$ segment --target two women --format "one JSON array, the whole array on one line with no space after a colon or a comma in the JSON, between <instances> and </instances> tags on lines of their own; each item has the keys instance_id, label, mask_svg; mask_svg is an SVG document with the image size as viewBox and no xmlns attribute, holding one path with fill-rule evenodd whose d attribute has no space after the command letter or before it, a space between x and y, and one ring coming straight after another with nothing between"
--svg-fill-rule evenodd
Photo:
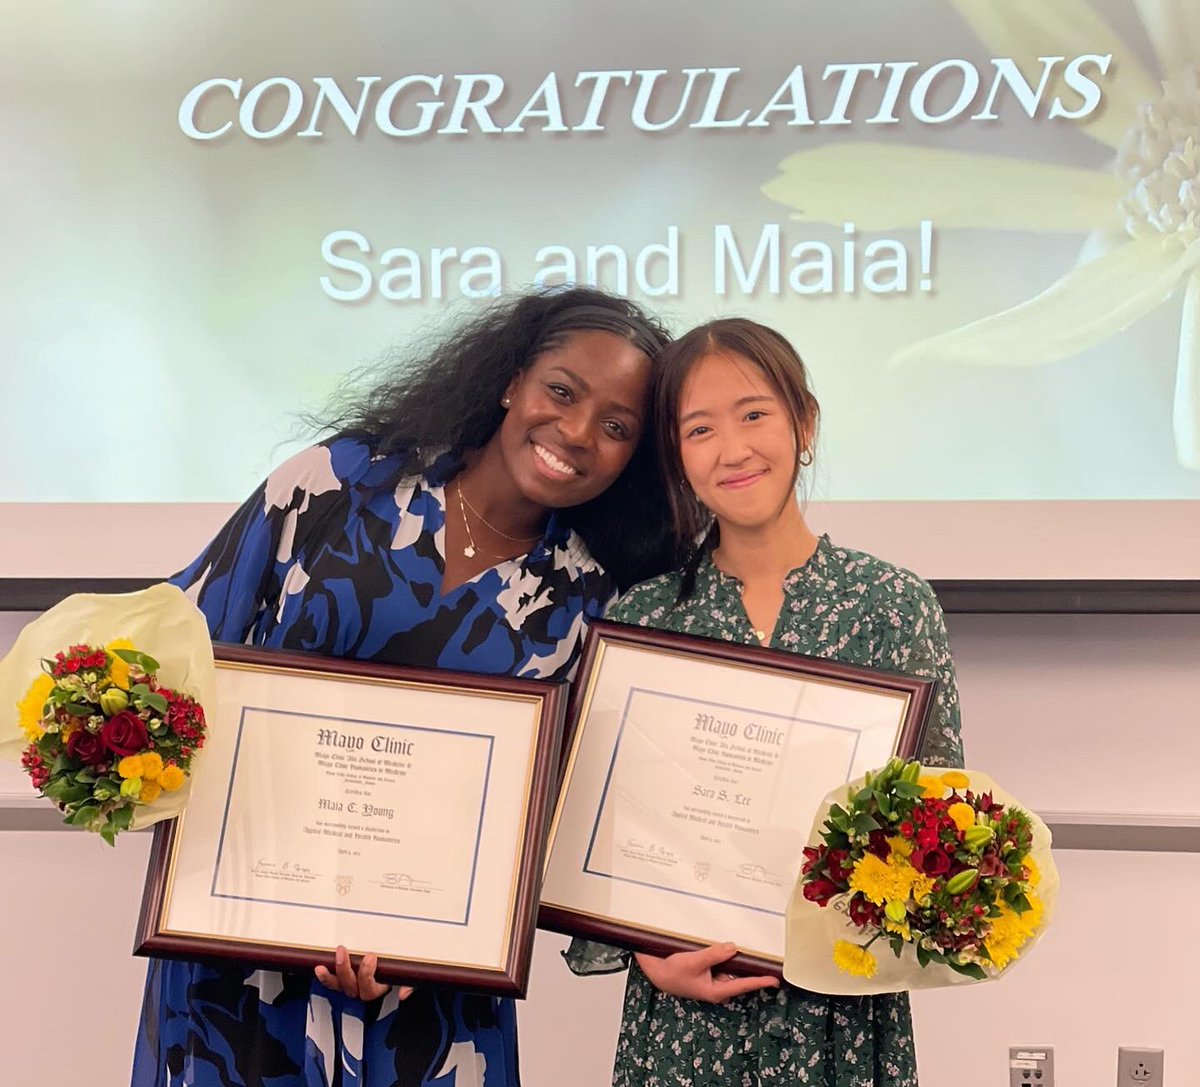
<instances>
[{"instance_id":1,"label":"two women","mask_svg":"<svg viewBox=\"0 0 1200 1087\"><path fill-rule=\"evenodd\" d=\"M604 613L615 592L649 576L608 612L616 620L935 676L941 693L923 759L959 763L957 696L941 613L927 584L908 573L811 533L795 496L801 469L811 462L819 414L801 362L785 339L752 321L725 320L698 328L667 349L661 329L633 307L592 291L519 299L461 334L429 364L382 387L337 420L338 438L296 457L272 475L178 582L195 595L216 638L398 662L552 678L570 676L586 620ZM290 1087L452 1084L456 1087L516 1086L515 1016L509 1001L379 986L369 956L356 973L340 951L335 969L314 977L159 963L150 970L133 1087L275 1085ZM719 970L733 946L657 958L575 941L568 960L579 973L631 967L614 1082L621 1087L689 1087L802 1082L830 1087L903 1087L916 1082L910 1019L903 995L852 1000L814 995L764 979L730 979ZM668 500L676 537L690 554L680 570L665 574L670 546L659 511ZM667 497L650 457L654 425Z\"/></svg>"}]
</instances>

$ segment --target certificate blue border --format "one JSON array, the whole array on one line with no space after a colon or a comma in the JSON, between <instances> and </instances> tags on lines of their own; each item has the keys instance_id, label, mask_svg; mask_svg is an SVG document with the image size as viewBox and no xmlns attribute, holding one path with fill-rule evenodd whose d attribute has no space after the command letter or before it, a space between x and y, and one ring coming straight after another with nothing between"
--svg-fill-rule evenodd
<instances>
[{"instance_id":1,"label":"certificate blue border","mask_svg":"<svg viewBox=\"0 0 1200 1087\"><path fill-rule=\"evenodd\" d=\"M613 773L632 703L635 694L643 694L685 702L698 706L730 710L740 713L748 712L747 707L707 701L651 689L632 687L629 691L611 757L582 869L585 874L651 888L690 898L713 902L779 917L785 916L784 912L749 905L712 896L695 893L597 870L590 867L592 853L607 801ZM752 711L758 717L773 718L790 723L799 722L853 734L856 738L848 764L848 770L853 767L863 731L795 716L756 709Z\"/></svg>"},{"instance_id":2,"label":"certificate blue border","mask_svg":"<svg viewBox=\"0 0 1200 1087\"><path fill-rule=\"evenodd\" d=\"M466 926L469 922L482 837L482 828L488 799L495 738L482 733L454 732L449 734L460 738L483 740L487 745L487 756L465 913L461 921L369 910L360 910L330 906L315 906L309 903L217 893L216 888L222 857L232 795L237 774L241 743L248 713L259 712L318 721L331 721L376 727L448 735L447 730L435 729L429 727L298 712L267 707L243 706L239 718L238 730L210 891L211 897L339 913L389 917L456 926Z\"/></svg>"}]
</instances>

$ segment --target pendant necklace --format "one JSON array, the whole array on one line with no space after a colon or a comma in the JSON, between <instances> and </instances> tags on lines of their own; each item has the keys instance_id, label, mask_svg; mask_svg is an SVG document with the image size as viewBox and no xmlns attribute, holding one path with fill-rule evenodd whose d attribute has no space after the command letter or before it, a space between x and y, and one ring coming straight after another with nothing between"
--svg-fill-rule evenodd
<instances>
[{"instance_id":1,"label":"pendant necklace","mask_svg":"<svg viewBox=\"0 0 1200 1087\"><path fill-rule=\"evenodd\" d=\"M455 486L463 524L468 543L463 549L463 556L469 559L474 557L483 550L477 548L471 530L467 513L468 505L479 521L498 535L515 543L531 543L539 537L523 538L513 537L497 529L488 522L466 501L460 482L455 479ZM512 557L491 552L483 552L486 556L501 559L506 559Z\"/></svg>"}]
</instances>

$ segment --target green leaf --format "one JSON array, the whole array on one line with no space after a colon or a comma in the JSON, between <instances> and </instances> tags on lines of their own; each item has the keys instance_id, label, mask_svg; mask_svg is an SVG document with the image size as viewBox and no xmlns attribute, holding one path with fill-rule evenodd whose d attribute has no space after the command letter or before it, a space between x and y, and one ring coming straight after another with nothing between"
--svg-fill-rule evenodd
<instances>
[{"instance_id":1,"label":"green leaf","mask_svg":"<svg viewBox=\"0 0 1200 1087\"><path fill-rule=\"evenodd\" d=\"M890 800L886 792L876 790L875 795L880 811L885 818L890 818L893 813L893 808Z\"/></svg>"},{"instance_id":2,"label":"green leaf","mask_svg":"<svg viewBox=\"0 0 1200 1087\"><path fill-rule=\"evenodd\" d=\"M919 942L916 946L916 956L920 967L926 968L932 960L930 952L922 945Z\"/></svg>"},{"instance_id":3,"label":"green leaf","mask_svg":"<svg viewBox=\"0 0 1200 1087\"><path fill-rule=\"evenodd\" d=\"M52 766L51 771L52 775L57 775L62 773L68 769L72 761L65 753L57 756Z\"/></svg>"},{"instance_id":4,"label":"green leaf","mask_svg":"<svg viewBox=\"0 0 1200 1087\"><path fill-rule=\"evenodd\" d=\"M854 818L853 828L856 834L867 834L874 830L880 829L880 825L875 817L868 812L861 812Z\"/></svg>"},{"instance_id":5,"label":"green leaf","mask_svg":"<svg viewBox=\"0 0 1200 1087\"><path fill-rule=\"evenodd\" d=\"M118 830L126 830L130 827L134 812L133 806L129 805L115 810L110 817L113 824Z\"/></svg>"},{"instance_id":6,"label":"green leaf","mask_svg":"<svg viewBox=\"0 0 1200 1087\"><path fill-rule=\"evenodd\" d=\"M99 832L104 841L111 846L115 846L115 837L117 832L110 821L103 824L100 828Z\"/></svg>"},{"instance_id":7,"label":"green leaf","mask_svg":"<svg viewBox=\"0 0 1200 1087\"><path fill-rule=\"evenodd\" d=\"M168 706L167 700L161 695L156 692L148 692L139 699L146 705L154 709L160 713L166 713Z\"/></svg>"},{"instance_id":8,"label":"green leaf","mask_svg":"<svg viewBox=\"0 0 1200 1087\"><path fill-rule=\"evenodd\" d=\"M63 794L70 786L70 781L64 776L62 777L53 778L43 787L42 792L44 796L57 802L61 800Z\"/></svg>"},{"instance_id":9,"label":"green leaf","mask_svg":"<svg viewBox=\"0 0 1200 1087\"><path fill-rule=\"evenodd\" d=\"M1032 909L1032 905L1027 897L1024 893L1018 893L1011 902L1012 909L1019 915Z\"/></svg>"},{"instance_id":10,"label":"green leaf","mask_svg":"<svg viewBox=\"0 0 1200 1087\"><path fill-rule=\"evenodd\" d=\"M963 963L948 959L946 961L949 966L958 973L979 980L985 980L988 976L985 970L981 966L976 963Z\"/></svg>"},{"instance_id":11,"label":"green leaf","mask_svg":"<svg viewBox=\"0 0 1200 1087\"><path fill-rule=\"evenodd\" d=\"M894 783L891 790L898 796L913 799L918 799L924 796L924 787L916 783L912 783L901 780Z\"/></svg>"},{"instance_id":12,"label":"green leaf","mask_svg":"<svg viewBox=\"0 0 1200 1087\"><path fill-rule=\"evenodd\" d=\"M96 780L95 773L89 768L86 767L76 772L75 777L75 781L82 783L94 783Z\"/></svg>"},{"instance_id":13,"label":"green leaf","mask_svg":"<svg viewBox=\"0 0 1200 1087\"><path fill-rule=\"evenodd\" d=\"M70 824L77 826L82 826L91 823L99 813L99 804L81 804L67 820Z\"/></svg>"},{"instance_id":14,"label":"green leaf","mask_svg":"<svg viewBox=\"0 0 1200 1087\"><path fill-rule=\"evenodd\" d=\"M90 717L96 712L94 707L81 705L73 703L69 703L63 707L69 714L79 717Z\"/></svg>"},{"instance_id":15,"label":"green leaf","mask_svg":"<svg viewBox=\"0 0 1200 1087\"><path fill-rule=\"evenodd\" d=\"M64 786L59 795L53 798L62 803L68 805L77 804L91 798L91 787L86 784L75 784L67 783L64 779Z\"/></svg>"}]
</instances>

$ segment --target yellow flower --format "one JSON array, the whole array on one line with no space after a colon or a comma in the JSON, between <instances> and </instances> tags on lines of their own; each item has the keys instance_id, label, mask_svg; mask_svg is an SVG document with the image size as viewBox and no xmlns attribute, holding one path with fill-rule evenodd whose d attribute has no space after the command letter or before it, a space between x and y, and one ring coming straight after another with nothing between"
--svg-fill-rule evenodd
<instances>
[{"instance_id":1,"label":"yellow flower","mask_svg":"<svg viewBox=\"0 0 1200 1087\"><path fill-rule=\"evenodd\" d=\"M165 791L174 791L180 788L185 779L185 773L177 766L172 764L165 767L161 770L158 778L158 782Z\"/></svg>"},{"instance_id":2,"label":"yellow flower","mask_svg":"<svg viewBox=\"0 0 1200 1087\"><path fill-rule=\"evenodd\" d=\"M1184 467L1200 471L1200 231L1196 192L1200 186L1200 100L1194 43L1200 40L1200 8L1191 0L1140 0L1134 5L1160 64L1151 70L1086 0L951 1L992 56L1012 57L1031 86L1037 85L1046 56L1071 56L1073 35L1083 34L1095 54L1117 58L1106 84L1104 107L1078 126L1104 152L1099 169L900 144L838 141L790 156L764 190L768 197L797 209L797 219L838 224L848 220L867 230L914 227L936 207L941 228L1089 233L1078 260L1044 291L1020 304L904 347L893 362L933 361L954 365L1037 365L1080 356L1163 304L1183 287L1172 422L1177 459ZM1062 69L1048 80L1048 95L1062 92Z\"/></svg>"},{"instance_id":3,"label":"yellow flower","mask_svg":"<svg viewBox=\"0 0 1200 1087\"><path fill-rule=\"evenodd\" d=\"M889 919L885 919L884 926L888 932L899 934L906 942L911 942L912 938L911 928L907 922L895 923Z\"/></svg>"},{"instance_id":4,"label":"yellow flower","mask_svg":"<svg viewBox=\"0 0 1200 1087\"><path fill-rule=\"evenodd\" d=\"M118 764L118 773L122 779L128 779L141 778L143 769L142 756L137 755L123 757Z\"/></svg>"},{"instance_id":5,"label":"yellow flower","mask_svg":"<svg viewBox=\"0 0 1200 1087\"><path fill-rule=\"evenodd\" d=\"M905 859L909 858L913 850L913 843L900 836L895 836L887 839L890 848L893 856Z\"/></svg>"},{"instance_id":6,"label":"yellow flower","mask_svg":"<svg viewBox=\"0 0 1200 1087\"><path fill-rule=\"evenodd\" d=\"M914 901L920 906L925 906L936 884L935 879L922 873L917 873L914 878L911 893Z\"/></svg>"},{"instance_id":7,"label":"yellow flower","mask_svg":"<svg viewBox=\"0 0 1200 1087\"><path fill-rule=\"evenodd\" d=\"M162 773L164 766L161 756L154 752L145 752L140 756L141 762L141 777L148 781L157 781Z\"/></svg>"},{"instance_id":8,"label":"yellow flower","mask_svg":"<svg viewBox=\"0 0 1200 1087\"><path fill-rule=\"evenodd\" d=\"M1021 948L1037 931L1043 919L1044 907L1040 899L1032 894L1028 896L1031 908L1019 915L1001 900L996 901L1002 915L993 920L985 942L987 950L997 968L1002 969L1018 957Z\"/></svg>"},{"instance_id":9,"label":"yellow flower","mask_svg":"<svg viewBox=\"0 0 1200 1087\"><path fill-rule=\"evenodd\" d=\"M1036 887L1040 884L1041 878L1040 870L1032 855L1029 855L1021 862L1026 872L1026 879L1031 887Z\"/></svg>"},{"instance_id":10,"label":"yellow flower","mask_svg":"<svg viewBox=\"0 0 1200 1087\"><path fill-rule=\"evenodd\" d=\"M918 778L918 784L925 789L924 798L941 798L945 792L945 786L941 779L937 777L923 775Z\"/></svg>"},{"instance_id":11,"label":"yellow flower","mask_svg":"<svg viewBox=\"0 0 1200 1087\"><path fill-rule=\"evenodd\" d=\"M848 885L852 892L861 892L872 902L880 906L889 900L907 901L918 874L915 869L905 861L892 858L885 862L873 854L865 854L855 865Z\"/></svg>"},{"instance_id":12,"label":"yellow flower","mask_svg":"<svg viewBox=\"0 0 1200 1087\"><path fill-rule=\"evenodd\" d=\"M54 678L42 673L30 686L17 704L20 727L30 742L38 740L44 733L44 728L41 724L45 702L54 686Z\"/></svg>"},{"instance_id":13,"label":"yellow flower","mask_svg":"<svg viewBox=\"0 0 1200 1087\"><path fill-rule=\"evenodd\" d=\"M60 731L60 743L65 747L70 738L80 727L76 722L68 722Z\"/></svg>"},{"instance_id":14,"label":"yellow flower","mask_svg":"<svg viewBox=\"0 0 1200 1087\"><path fill-rule=\"evenodd\" d=\"M974 809L968 804L960 802L951 805L947 811L949 817L960 831L964 831L975 824L976 818Z\"/></svg>"},{"instance_id":15,"label":"yellow flower","mask_svg":"<svg viewBox=\"0 0 1200 1087\"><path fill-rule=\"evenodd\" d=\"M107 644L105 648L111 659L109 678L112 685L127 691L130 685L129 678L129 667L127 663L115 654L117 649L130 650L134 648L133 643L127 639L118 639Z\"/></svg>"},{"instance_id":16,"label":"yellow flower","mask_svg":"<svg viewBox=\"0 0 1200 1087\"><path fill-rule=\"evenodd\" d=\"M970 785L969 778L962 771L952 770L941 775L941 780L944 784L952 789L959 790L965 789Z\"/></svg>"},{"instance_id":17,"label":"yellow flower","mask_svg":"<svg viewBox=\"0 0 1200 1087\"><path fill-rule=\"evenodd\" d=\"M156 782L152 781L144 781L138 798L143 803L151 803L158 798L162 790L160 785Z\"/></svg>"},{"instance_id":18,"label":"yellow flower","mask_svg":"<svg viewBox=\"0 0 1200 1087\"><path fill-rule=\"evenodd\" d=\"M877 971L878 965L874 957L868 949L844 940L838 940L833 949L833 959L838 968L844 972L852 975L870 979Z\"/></svg>"}]
</instances>

